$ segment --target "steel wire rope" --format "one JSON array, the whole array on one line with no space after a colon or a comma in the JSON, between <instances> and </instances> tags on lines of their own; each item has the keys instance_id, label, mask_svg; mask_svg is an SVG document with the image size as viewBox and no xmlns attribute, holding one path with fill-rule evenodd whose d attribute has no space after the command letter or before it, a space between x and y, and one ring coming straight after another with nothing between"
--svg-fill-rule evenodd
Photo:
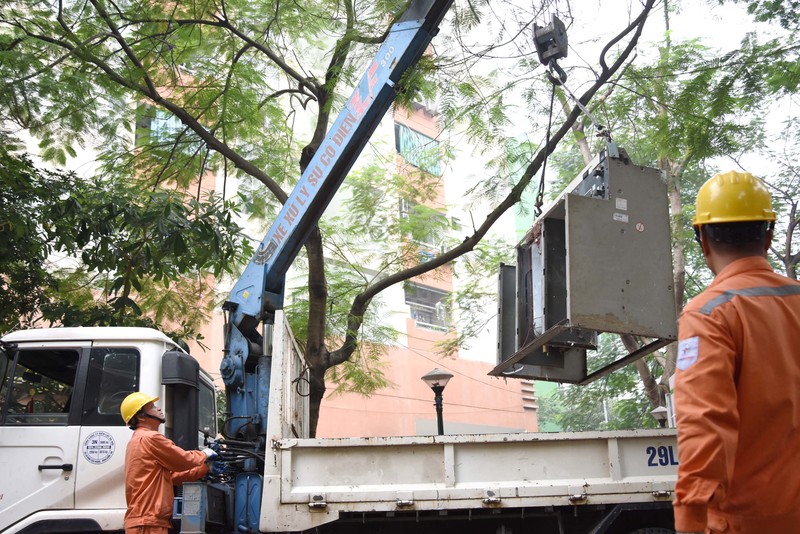
<instances>
[{"instance_id":1,"label":"steel wire rope","mask_svg":"<svg viewBox=\"0 0 800 534\"><path fill-rule=\"evenodd\" d=\"M534 205L534 213L537 218L541 215L545 188L545 176L549 157L549 153L546 152L542 166L535 204ZM557 84L553 81L554 79L548 74L552 85L550 102L548 112L548 122L545 139L545 151L550 144L553 113L556 87ZM550 64L556 64L553 60Z\"/></svg>"}]
</instances>

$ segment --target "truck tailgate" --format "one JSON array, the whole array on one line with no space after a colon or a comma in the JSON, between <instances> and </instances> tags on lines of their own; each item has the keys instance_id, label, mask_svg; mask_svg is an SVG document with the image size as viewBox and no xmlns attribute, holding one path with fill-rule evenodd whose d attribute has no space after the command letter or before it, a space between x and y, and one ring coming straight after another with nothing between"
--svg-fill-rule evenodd
<instances>
[{"instance_id":1,"label":"truck tailgate","mask_svg":"<svg viewBox=\"0 0 800 534\"><path fill-rule=\"evenodd\" d=\"M411 437L320 439L280 439L273 443L273 454L268 456L261 527L268 531L302 530L337 519L340 512L375 512L533 507L663 501L670 500L677 471L676 433L674 429L607 432L491 434Z\"/></svg>"}]
</instances>

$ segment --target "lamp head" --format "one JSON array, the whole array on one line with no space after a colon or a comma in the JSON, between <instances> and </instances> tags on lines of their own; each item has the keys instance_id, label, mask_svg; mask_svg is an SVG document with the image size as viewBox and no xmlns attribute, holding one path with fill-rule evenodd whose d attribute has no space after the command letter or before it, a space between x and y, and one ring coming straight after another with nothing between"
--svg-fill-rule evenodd
<instances>
[{"instance_id":1,"label":"lamp head","mask_svg":"<svg viewBox=\"0 0 800 534\"><path fill-rule=\"evenodd\" d=\"M421 377L424 382L432 389L437 388L443 389L454 375L446 371L436 368Z\"/></svg>"}]
</instances>

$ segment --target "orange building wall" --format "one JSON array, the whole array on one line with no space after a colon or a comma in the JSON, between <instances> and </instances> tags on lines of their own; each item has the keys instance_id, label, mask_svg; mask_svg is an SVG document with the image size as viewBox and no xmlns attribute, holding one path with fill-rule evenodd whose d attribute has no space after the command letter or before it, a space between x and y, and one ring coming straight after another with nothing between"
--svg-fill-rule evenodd
<instances>
[{"instance_id":1,"label":"orange building wall","mask_svg":"<svg viewBox=\"0 0 800 534\"><path fill-rule=\"evenodd\" d=\"M433 351L433 342L444 337L442 333L416 328L410 317L407 321L409 329L408 347L390 347L385 357L389 365L386 371L387 378L393 385L367 397L355 394L327 395L323 402L317 436L324 437L419 435L417 425L422 421L428 421L428 428L435 428L436 415L433 392L420 378L436 367L454 375L443 392L443 409L444 429L446 434L471 425L487 426L498 431L503 428L507 431L538 431L535 411L523 409L522 381L487 376L493 365L487 363L456 358L442 358Z\"/></svg>"},{"instance_id":2,"label":"orange building wall","mask_svg":"<svg viewBox=\"0 0 800 534\"><path fill-rule=\"evenodd\" d=\"M457 355L444 358L437 353L435 344L452 334L417 327L413 319L409 316L406 320L406 336L401 336L401 345L388 348L385 358L388 364L385 374L391 385L367 398L356 394L328 395L323 402L317 433L318 437L417 435L423 433L435 433L436 417L433 392L420 378L436 367L454 374L443 394L444 433L479 431L483 428L495 431L537 431L536 413L531 400L532 387L518 380L508 380L487 376L493 367L490 363L461 359ZM440 136L435 116L420 106L412 110L395 109L395 121L432 138ZM448 265L424 276L413 278L414 282L449 292L453 291L452 268ZM446 209L443 181L438 187L436 198L428 203L432 208ZM398 171L403 172L407 163L398 155Z\"/></svg>"}]
</instances>

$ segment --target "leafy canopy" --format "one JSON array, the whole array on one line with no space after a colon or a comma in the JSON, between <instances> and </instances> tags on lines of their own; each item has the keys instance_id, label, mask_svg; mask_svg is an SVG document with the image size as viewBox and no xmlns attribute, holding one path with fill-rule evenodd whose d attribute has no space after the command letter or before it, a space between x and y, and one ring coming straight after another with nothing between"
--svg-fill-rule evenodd
<instances>
[{"instance_id":1,"label":"leafy canopy","mask_svg":"<svg viewBox=\"0 0 800 534\"><path fill-rule=\"evenodd\" d=\"M4 217L0 242L0 293L4 303L0 326L4 332L40 321L69 325L138 325L161 326L170 331L172 324L181 325L182 335L195 335L201 315L197 297L203 286L202 273L220 274L230 271L250 250L241 242L240 228L234 221L231 205L212 195L199 201L171 189L142 190L134 179L127 184L101 178L87 179L70 173L37 169L28 157L16 155L0 146L0 203Z\"/></svg>"}]
</instances>

